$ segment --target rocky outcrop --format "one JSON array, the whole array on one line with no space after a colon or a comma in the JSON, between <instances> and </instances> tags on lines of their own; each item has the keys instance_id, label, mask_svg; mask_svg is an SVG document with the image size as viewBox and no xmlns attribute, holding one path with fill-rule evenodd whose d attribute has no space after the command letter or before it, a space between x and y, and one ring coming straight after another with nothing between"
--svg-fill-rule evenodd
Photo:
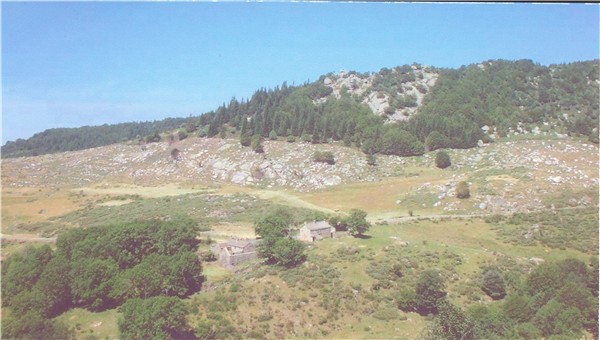
<instances>
[{"instance_id":1,"label":"rocky outcrop","mask_svg":"<svg viewBox=\"0 0 600 340\"><path fill-rule=\"evenodd\" d=\"M425 96L435 84L439 75L429 68L418 65L412 65L412 71L415 75L415 80L406 82L402 84L402 93L387 93L380 91L375 91L372 86L376 76L375 74L364 75L342 71L337 74L324 78L323 84L332 88L332 96L339 98L344 90L352 96L359 98L364 97L361 102L367 105L375 114L386 117L391 122L395 121L406 120L416 113L422 104ZM397 108L392 113L386 111L390 105L390 95L399 96L404 96L408 95L416 97L417 106L413 107ZM324 102L327 97L318 100L315 102ZM390 72L398 72L395 68Z\"/></svg>"}]
</instances>

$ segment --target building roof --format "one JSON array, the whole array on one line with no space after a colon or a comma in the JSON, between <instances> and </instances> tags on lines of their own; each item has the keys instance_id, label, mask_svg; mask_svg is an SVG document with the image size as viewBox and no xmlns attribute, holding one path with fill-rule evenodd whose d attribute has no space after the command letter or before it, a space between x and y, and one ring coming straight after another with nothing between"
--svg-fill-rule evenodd
<instances>
[{"instance_id":1,"label":"building roof","mask_svg":"<svg viewBox=\"0 0 600 340\"><path fill-rule=\"evenodd\" d=\"M258 240L246 239L233 239L225 242L219 245L222 247L232 246L233 247L244 248L250 244L255 245L258 243Z\"/></svg>"},{"instance_id":2,"label":"building roof","mask_svg":"<svg viewBox=\"0 0 600 340\"><path fill-rule=\"evenodd\" d=\"M314 222L309 222L305 224L308 230L314 231L317 230L330 229L332 226L326 221L312 221Z\"/></svg>"}]
</instances>

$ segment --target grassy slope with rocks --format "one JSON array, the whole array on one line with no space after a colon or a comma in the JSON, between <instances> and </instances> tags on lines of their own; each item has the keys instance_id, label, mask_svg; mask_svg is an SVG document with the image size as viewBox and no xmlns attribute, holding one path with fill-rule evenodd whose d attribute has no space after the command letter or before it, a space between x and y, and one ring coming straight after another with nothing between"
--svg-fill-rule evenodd
<instances>
[{"instance_id":1,"label":"grassy slope with rocks","mask_svg":"<svg viewBox=\"0 0 600 340\"><path fill-rule=\"evenodd\" d=\"M254 237L252 222L266 209L279 203L294 208L297 223L326 213L343 213L358 207L367 211L374 225L367 239L341 238L317 243L308 250L308 262L298 269L284 270L251 263L235 274L210 263L205 266L209 291L196 294L187 301L192 309L190 321L212 320L223 326L230 323L239 336L296 337L361 337L366 338L415 337L429 322L426 317L397 310L397 295L402 288L414 287L418 274L429 268L439 269L447 280L451 301L463 307L490 301L480 287L482 271L492 265L501 270L511 291L537 263L573 257L586 261L597 251L598 146L570 138L542 138L530 135L532 139L510 137L476 149L448 150L453 166L442 170L435 166L435 152L416 157L378 156L376 167L367 166L363 155L353 149L334 144L320 145L265 141L265 154L250 153L233 139L191 138L172 144L155 142L142 151L139 146L122 144L78 152L3 160L3 234L12 234L20 238L3 238L2 256L9 256L30 242L21 236L52 236L67 228L82 227L142 217L167 218L186 213L206 228L198 237L221 240L231 237ZM81 339L87 335L117 337L116 309L100 313L85 313L73 319L74 310L58 317L74 328ZM304 178L286 177L284 170L276 177L266 176L241 185L231 180L240 172L265 162L304 172ZM331 150L336 156L336 165L316 164L310 159L315 150ZM453 197L455 184L463 179L470 184L471 198L462 201ZM341 184L325 186L316 180L325 169L341 177ZM210 306L223 299L230 299L230 313ZM403 278L390 278L388 268L403 266ZM182 151L177 162L169 153L175 147Z\"/></svg>"}]
</instances>

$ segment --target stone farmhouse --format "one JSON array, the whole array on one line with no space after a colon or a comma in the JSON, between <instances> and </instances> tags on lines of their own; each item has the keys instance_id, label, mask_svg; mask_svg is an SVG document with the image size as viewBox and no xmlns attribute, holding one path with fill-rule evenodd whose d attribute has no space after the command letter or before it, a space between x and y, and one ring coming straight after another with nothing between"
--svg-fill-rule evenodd
<instances>
[{"instance_id":1,"label":"stone farmhouse","mask_svg":"<svg viewBox=\"0 0 600 340\"><path fill-rule=\"evenodd\" d=\"M229 267L257 258L257 252L256 248L260 240L238 239L234 240L229 240L223 243L213 244L210 248L217 258L218 262L224 266Z\"/></svg>"},{"instance_id":2,"label":"stone farmhouse","mask_svg":"<svg viewBox=\"0 0 600 340\"><path fill-rule=\"evenodd\" d=\"M336 230L333 226L326 221L312 221L304 224L299 230L297 237L298 240L306 242L314 242L326 238L334 238Z\"/></svg>"}]
</instances>

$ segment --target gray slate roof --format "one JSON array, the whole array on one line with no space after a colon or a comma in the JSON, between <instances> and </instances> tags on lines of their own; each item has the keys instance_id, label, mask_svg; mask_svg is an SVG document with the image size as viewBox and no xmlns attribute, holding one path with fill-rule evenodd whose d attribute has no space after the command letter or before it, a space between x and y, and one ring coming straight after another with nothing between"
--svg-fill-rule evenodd
<instances>
[{"instance_id":1,"label":"gray slate roof","mask_svg":"<svg viewBox=\"0 0 600 340\"><path fill-rule=\"evenodd\" d=\"M317 230L330 229L332 226L326 221L320 221L316 222L312 222L306 223L306 225L307 229L313 231Z\"/></svg>"}]
</instances>

